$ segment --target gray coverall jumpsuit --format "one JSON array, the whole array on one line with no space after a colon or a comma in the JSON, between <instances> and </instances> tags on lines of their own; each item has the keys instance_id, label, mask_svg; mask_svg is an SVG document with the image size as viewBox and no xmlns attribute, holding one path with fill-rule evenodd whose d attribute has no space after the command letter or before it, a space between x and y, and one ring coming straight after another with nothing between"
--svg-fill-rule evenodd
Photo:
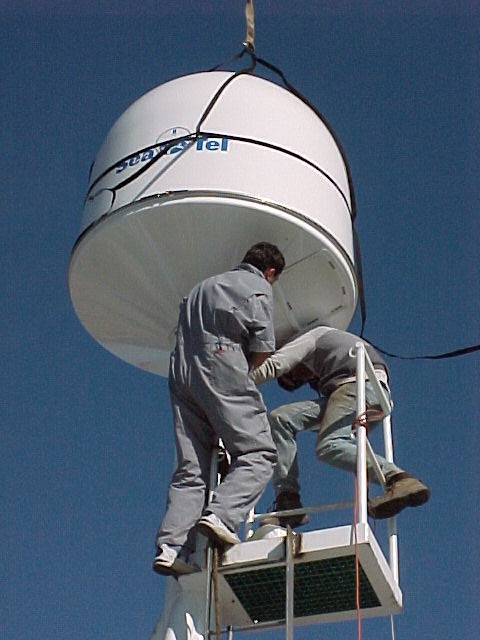
<instances>
[{"instance_id":1,"label":"gray coverall jumpsuit","mask_svg":"<svg viewBox=\"0 0 480 640\"><path fill-rule=\"evenodd\" d=\"M171 355L169 383L174 422L177 463L168 491L167 510L157 535L157 547L165 543L186 555L193 550L189 534L204 510L212 453L217 440L221 438L232 459L229 471L215 491L206 513L214 513L233 531L237 531L248 512L257 502L270 478L277 456L261 395L249 375L249 357L251 352L272 352L275 347L273 320L273 294L271 286L258 268L242 262L236 269L207 279L196 286L180 306L176 346Z\"/></svg>"}]
</instances>

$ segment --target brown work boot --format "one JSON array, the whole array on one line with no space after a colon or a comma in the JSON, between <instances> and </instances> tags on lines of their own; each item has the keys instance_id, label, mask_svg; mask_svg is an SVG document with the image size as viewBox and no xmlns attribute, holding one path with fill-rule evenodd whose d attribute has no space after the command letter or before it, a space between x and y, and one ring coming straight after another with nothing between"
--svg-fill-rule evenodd
<instances>
[{"instance_id":1,"label":"brown work boot","mask_svg":"<svg viewBox=\"0 0 480 640\"><path fill-rule=\"evenodd\" d=\"M369 500L368 507L368 512L370 516L376 519L386 519L394 516L406 507L410 506L412 507L419 506L427 502L430 496L430 489L418 479L411 476L407 473L401 472L387 478L387 487L385 493L381 496Z\"/></svg>"},{"instance_id":2,"label":"brown work boot","mask_svg":"<svg viewBox=\"0 0 480 640\"><path fill-rule=\"evenodd\" d=\"M270 524L286 527L288 525L293 528L309 523L309 519L307 513L301 513L299 514L285 515L279 516L275 515L267 516L261 521L261 525ZM274 506L274 511L286 511L303 508L299 494L294 492L285 491L278 494Z\"/></svg>"}]
</instances>

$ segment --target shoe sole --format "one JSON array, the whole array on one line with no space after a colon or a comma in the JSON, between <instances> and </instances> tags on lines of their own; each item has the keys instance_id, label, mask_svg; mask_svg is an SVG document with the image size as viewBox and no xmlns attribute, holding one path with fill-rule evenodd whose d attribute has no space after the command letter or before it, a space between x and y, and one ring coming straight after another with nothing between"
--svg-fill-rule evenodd
<instances>
[{"instance_id":1,"label":"shoe sole","mask_svg":"<svg viewBox=\"0 0 480 640\"><path fill-rule=\"evenodd\" d=\"M420 506L427 502L430 496L430 492L428 488L420 489L417 492L403 496L401 496L379 505L368 509L369 515L376 519L385 519L390 518L398 514L406 507L415 507Z\"/></svg>"},{"instance_id":2,"label":"shoe sole","mask_svg":"<svg viewBox=\"0 0 480 640\"><path fill-rule=\"evenodd\" d=\"M177 577L182 575L186 575L197 571L198 570L182 562L181 563L176 561L171 565L166 565L162 563L154 561L152 567L153 571L161 575L172 576Z\"/></svg>"},{"instance_id":3,"label":"shoe sole","mask_svg":"<svg viewBox=\"0 0 480 640\"><path fill-rule=\"evenodd\" d=\"M239 543L239 538L227 538L227 533L223 538L221 533L209 523L203 521L199 521L196 526L197 530L202 534L208 538L213 545L223 548L227 546L232 546Z\"/></svg>"},{"instance_id":4,"label":"shoe sole","mask_svg":"<svg viewBox=\"0 0 480 640\"><path fill-rule=\"evenodd\" d=\"M289 524L291 528L294 528L305 525L309 523L309 517L306 515L302 516L283 516L285 517L269 516L265 517L260 523L260 525L266 524L280 526L286 528Z\"/></svg>"},{"instance_id":5,"label":"shoe sole","mask_svg":"<svg viewBox=\"0 0 480 640\"><path fill-rule=\"evenodd\" d=\"M293 528L305 525L309 523L309 517L305 514L306 515L294 516L289 516L281 517L280 520L281 524L285 527L288 525Z\"/></svg>"},{"instance_id":6,"label":"shoe sole","mask_svg":"<svg viewBox=\"0 0 480 640\"><path fill-rule=\"evenodd\" d=\"M282 526L279 518L275 516L266 516L265 518L260 521L260 526L267 525L269 525Z\"/></svg>"},{"instance_id":7,"label":"shoe sole","mask_svg":"<svg viewBox=\"0 0 480 640\"><path fill-rule=\"evenodd\" d=\"M154 572L160 575L168 576L177 577L181 574L174 570L173 565L170 567L168 567L162 564L157 564L154 562L152 567Z\"/></svg>"}]
</instances>

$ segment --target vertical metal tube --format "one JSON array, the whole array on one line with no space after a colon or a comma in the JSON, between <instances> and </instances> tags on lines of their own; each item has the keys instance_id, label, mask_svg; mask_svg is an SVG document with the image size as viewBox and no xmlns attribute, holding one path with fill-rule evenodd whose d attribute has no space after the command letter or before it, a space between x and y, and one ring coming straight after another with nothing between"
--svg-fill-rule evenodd
<instances>
[{"instance_id":1,"label":"vertical metal tube","mask_svg":"<svg viewBox=\"0 0 480 640\"><path fill-rule=\"evenodd\" d=\"M206 572L205 605L204 628L204 636L205 640L209 639L210 632L212 581L212 573L213 551L211 543L207 542L206 553ZM218 441L216 445L213 449L210 468L209 486L207 496L207 504L210 504L218 478L218 459L220 447L220 443Z\"/></svg>"},{"instance_id":2,"label":"vertical metal tube","mask_svg":"<svg viewBox=\"0 0 480 640\"><path fill-rule=\"evenodd\" d=\"M384 449L384 454L387 461L393 462L393 446L391 426L391 416L387 415L383 420L383 427Z\"/></svg>"},{"instance_id":3,"label":"vertical metal tube","mask_svg":"<svg viewBox=\"0 0 480 640\"><path fill-rule=\"evenodd\" d=\"M357 425L357 477L358 523L367 523L367 469L366 446L366 429L361 420ZM356 375L357 405L357 418L365 415L366 408L365 387L365 349L362 342L357 342L355 346L357 370Z\"/></svg>"},{"instance_id":4,"label":"vertical metal tube","mask_svg":"<svg viewBox=\"0 0 480 640\"><path fill-rule=\"evenodd\" d=\"M396 517L388 519L389 558L389 563L392 574L396 582L399 583L399 569L398 546L397 526ZM386 460L393 463L393 444L391 424L391 416L389 415L384 418L383 423L384 450Z\"/></svg>"},{"instance_id":5,"label":"vertical metal tube","mask_svg":"<svg viewBox=\"0 0 480 640\"><path fill-rule=\"evenodd\" d=\"M293 640L294 605L294 565L293 561L294 555L294 535L290 526L287 526L287 533L285 541L286 549L286 577L285 581L286 595L286 608L285 612L286 626L286 640Z\"/></svg>"},{"instance_id":6,"label":"vertical metal tube","mask_svg":"<svg viewBox=\"0 0 480 640\"><path fill-rule=\"evenodd\" d=\"M392 574L398 585L399 579L399 567L398 544L397 526L396 517L388 519L389 552L389 563Z\"/></svg>"},{"instance_id":7,"label":"vertical metal tube","mask_svg":"<svg viewBox=\"0 0 480 640\"><path fill-rule=\"evenodd\" d=\"M248 513L245 521L244 528L244 534L245 540L247 540L252 536L254 532L253 528L255 512L253 507Z\"/></svg>"},{"instance_id":8,"label":"vertical metal tube","mask_svg":"<svg viewBox=\"0 0 480 640\"><path fill-rule=\"evenodd\" d=\"M210 620L211 600L212 578L212 572L213 552L211 544L207 542L206 555L206 570L205 601L204 630L203 637L204 635L205 640L209 640L210 630Z\"/></svg>"}]
</instances>

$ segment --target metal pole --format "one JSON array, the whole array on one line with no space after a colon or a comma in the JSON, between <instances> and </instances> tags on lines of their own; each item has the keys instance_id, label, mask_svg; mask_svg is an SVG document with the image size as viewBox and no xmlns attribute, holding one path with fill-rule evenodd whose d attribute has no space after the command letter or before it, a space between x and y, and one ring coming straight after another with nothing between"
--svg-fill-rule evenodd
<instances>
[{"instance_id":1,"label":"metal pole","mask_svg":"<svg viewBox=\"0 0 480 640\"><path fill-rule=\"evenodd\" d=\"M357 485L358 497L358 524L367 523L367 471L366 448L366 428L361 420L357 425ZM357 342L355 346L356 350L356 363L357 367L356 376L357 404L357 417L364 416L366 409L365 386L365 348L362 342Z\"/></svg>"},{"instance_id":2,"label":"metal pole","mask_svg":"<svg viewBox=\"0 0 480 640\"><path fill-rule=\"evenodd\" d=\"M375 369L368 354L364 349L365 359L365 368L368 379L373 388L378 401L383 410L386 416L391 413L391 403L386 391L382 386L376 376Z\"/></svg>"},{"instance_id":3,"label":"metal pole","mask_svg":"<svg viewBox=\"0 0 480 640\"><path fill-rule=\"evenodd\" d=\"M385 457L388 462L393 462L393 447L391 425L391 416L387 415L383 420L383 429L384 447L384 451Z\"/></svg>"},{"instance_id":4,"label":"metal pole","mask_svg":"<svg viewBox=\"0 0 480 640\"><path fill-rule=\"evenodd\" d=\"M248 540L254 533L253 524L254 526L255 518L255 512L253 507L248 513L245 521L244 530L244 534L245 540Z\"/></svg>"},{"instance_id":5,"label":"metal pole","mask_svg":"<svg viewBox=\"0 0 480 640\"><path fill-rule=\"evenodd\" d=\"M289 524L287 527L287 533L285 541L286 549L286 577L285 581L286 589L286 640L293 640L294 605L294 565L293 561L294 555L294 534Z\"/></svg>"},{"instance_id":6,"label":"metal pole","mask_svg":"<svg viewBox=\"0 0 480 640\"><path fill-rule=\"evenodd\" d=\"M398 585L399 579L399 569L398 546L397 526L396 517L393 517L388 520L389 555L389 563L392 574ZM391 416L389 415L383 419L383 431L385 455L386 460L393 463L393 444L391 424Z\"/></svg>"},{"instance_id":7,"label":"metal pole","mask_svg":"<svg viewBox=\"0 0 480 640\"><path fill-rule=\"evenodd\" d=\"M206 554L206 589L204 625L204 636L205 640L208 640L210 635L211 598L212 594L212 579L213 551L212 544L207 541ZM218 440L213 449L211 461L209 483L207 497L207 505L211 502L215 488L217 484L218 474L218 460L220 448L220 443Z\"/></svg>"}]
</instances>

